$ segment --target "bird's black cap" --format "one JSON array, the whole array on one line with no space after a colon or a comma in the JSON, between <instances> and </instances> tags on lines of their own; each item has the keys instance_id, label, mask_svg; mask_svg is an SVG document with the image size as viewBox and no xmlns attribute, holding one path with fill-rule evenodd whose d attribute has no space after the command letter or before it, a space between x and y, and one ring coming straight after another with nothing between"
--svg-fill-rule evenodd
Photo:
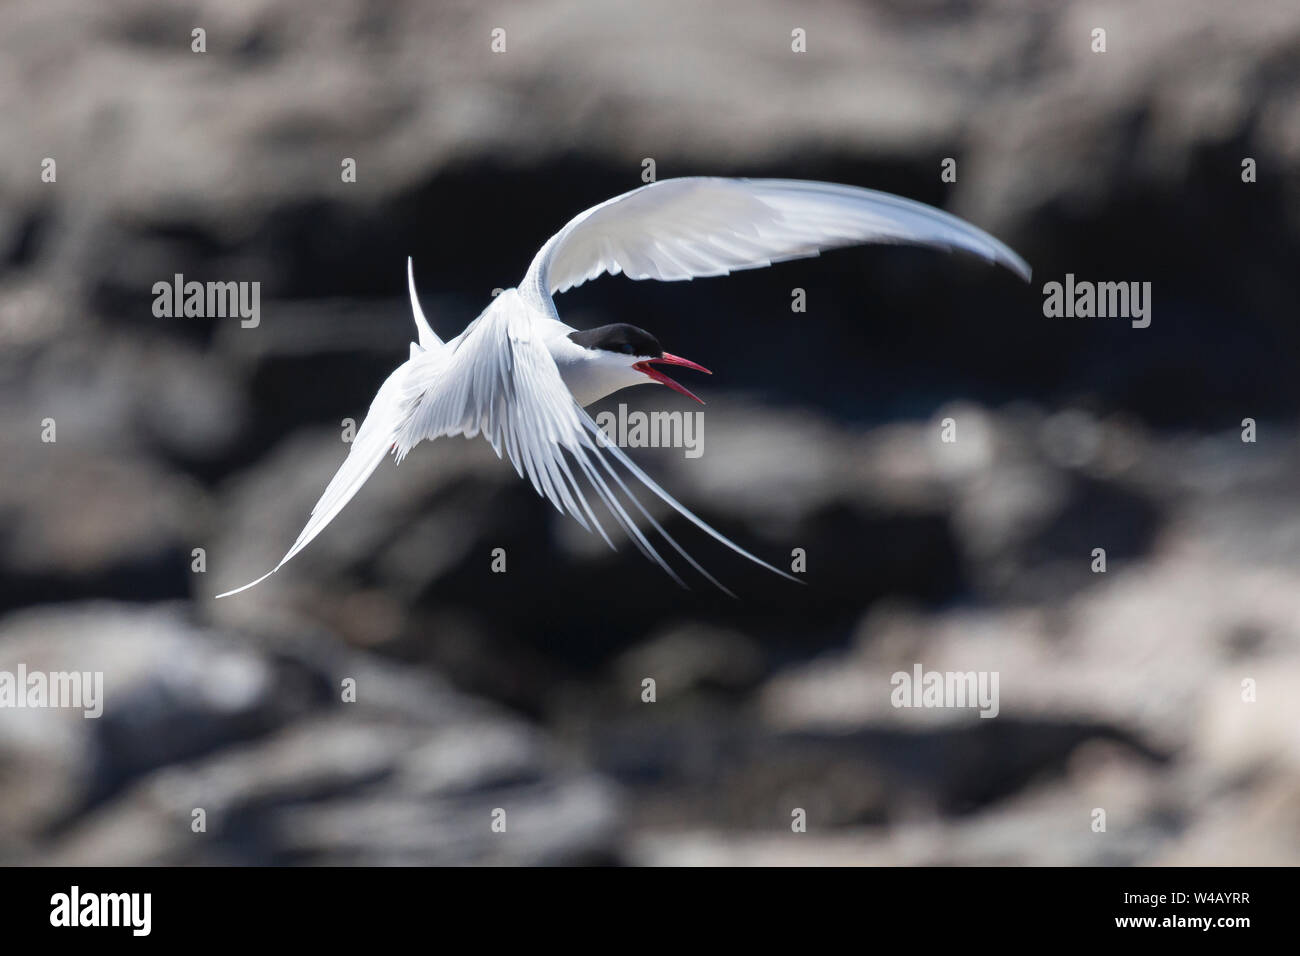
<instances>
[{"instance_id":1,"label":"bird's black cap","mask_svg":"<svg viewBox=\"0 0 1300 956\"><path fill-rule=\"evenodd\" d=\"M655 337L644 330L626 323L618 323L581 331L576 331L569 334L570 340L583 347L642 357L657 358L663 356L663 349Z\"/></svg>"}]
</instances>

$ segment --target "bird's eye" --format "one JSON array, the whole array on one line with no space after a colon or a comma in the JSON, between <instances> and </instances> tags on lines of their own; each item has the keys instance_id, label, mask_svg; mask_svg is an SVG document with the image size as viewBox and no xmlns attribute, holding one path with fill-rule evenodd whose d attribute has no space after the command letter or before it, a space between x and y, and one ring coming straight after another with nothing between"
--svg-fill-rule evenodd
<instances>
[{"instance_id":1,"label":"bird's eye","mask_svg":"<svg viewBox=\"0 0 1300 956\"><path fill-rule=\"evenodd\" d=\"M620 346L620 351L625 354L634 354L634 347L630 344L626 343Z\"/></svg>"}]
</instances>

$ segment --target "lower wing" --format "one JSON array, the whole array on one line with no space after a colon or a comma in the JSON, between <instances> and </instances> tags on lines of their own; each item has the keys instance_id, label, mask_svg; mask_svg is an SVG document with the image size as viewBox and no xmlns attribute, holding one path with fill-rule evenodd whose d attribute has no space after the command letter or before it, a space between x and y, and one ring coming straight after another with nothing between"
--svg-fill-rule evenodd
<instances>
[{"instance_id":1,"label":"lower wing","mask_svg":"<svg viewBox=\"0 0 1300 956\"><path fill-rule=\"evenodd\" d=\"M262 582L295 556L316 537L355 495L382 460L394 447L394 434L401 418L402 383L417 360L414 352L412 359L400 366L382 385L352 443L347 457L312 510L309 520L293 545L276 566L261 577L244 586L216 595L222 598L242 592Z\"/></svg>"}]
</instances>

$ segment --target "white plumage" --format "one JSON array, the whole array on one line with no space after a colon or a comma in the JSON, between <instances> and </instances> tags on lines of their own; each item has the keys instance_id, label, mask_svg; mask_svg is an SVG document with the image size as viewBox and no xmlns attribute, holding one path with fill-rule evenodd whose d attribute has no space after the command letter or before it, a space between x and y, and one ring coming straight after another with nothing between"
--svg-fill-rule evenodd
<instances>
[{"instance_id":1,"label":"white plumage","mask_svg":"<svg viewBox=\"0 0 1300 956\"><path fill-rule=\"evenodd\" d=\"M643 553L684 586L684 582L639 526L629 506L691 566L720 589L727 590L675 542L634 496L624 472L718 542L773 573L796 580L730 541L674 499L604 435L582 407L620 388L653 381L641 366L655 358L581 347L568 336L576 330L560 322L552 296L603 274L672 281L717 275L818 254L821 250L870 242L903 243L969 251L1029 279L1030 267L1003 243L960 219L926 205L881 192L833 184L787 180L741 180L696 177L661 181L613 198L578 215L540 249L518 289L505 290L460 335L445 343L433 332L418 302L409 260L408 283L418 339L409 358L381 386L342 466L328 485L300 536L273 571L221 598L258 584L308 545L342 509L390 451L401 461L419 442L447 436L480 434L561 511L614 546L591 503L592 494Z\"/></svg>"}]
</instances>

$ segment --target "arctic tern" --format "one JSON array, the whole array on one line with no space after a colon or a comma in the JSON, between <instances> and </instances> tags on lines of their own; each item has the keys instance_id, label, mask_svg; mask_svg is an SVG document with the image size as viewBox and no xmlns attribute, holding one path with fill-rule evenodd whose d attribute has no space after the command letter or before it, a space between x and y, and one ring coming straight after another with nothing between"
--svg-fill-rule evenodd
<instances>
[{"instance_id":1,"label":"arctic tern","mask_svg":"<svg viewBox=\"0 0 1300 956\"><path fill-rule=\"evenodd\" d=\"M959 218L919 202L868 189L812 181L691 177L658 181L618 196L578 214L539 249L519 287L505 290L457 336L445 342L434 333L419 304L408 258L408 288L418 336L407 359L380 387L341 467L327 486L299 537L274 569L251 583L218 596L234 595L263 581L306 547L344 507L389 453L399 462L422 440L482 434L499 456L505 451L518 473L559 510L615 547L587 499L590 491L636 546L680 585L687 585L638 525L617 494L692 568L725 593L731 594L667 533L632 493L620 468L704 533L755 564L790 580L798 580L727 539L671 496L607 438L583 408L610 394L631 386L656 382L700 401L656 366L677 366L708 373L702 366L665 351L653 334L624 323L579 332L561 321L552 296L604 274L668 281L723 275L855 244L890 243L964 250L1006 267L1028 282L1030 266L1002 242Z\"/></svg>"}]
</instances>

